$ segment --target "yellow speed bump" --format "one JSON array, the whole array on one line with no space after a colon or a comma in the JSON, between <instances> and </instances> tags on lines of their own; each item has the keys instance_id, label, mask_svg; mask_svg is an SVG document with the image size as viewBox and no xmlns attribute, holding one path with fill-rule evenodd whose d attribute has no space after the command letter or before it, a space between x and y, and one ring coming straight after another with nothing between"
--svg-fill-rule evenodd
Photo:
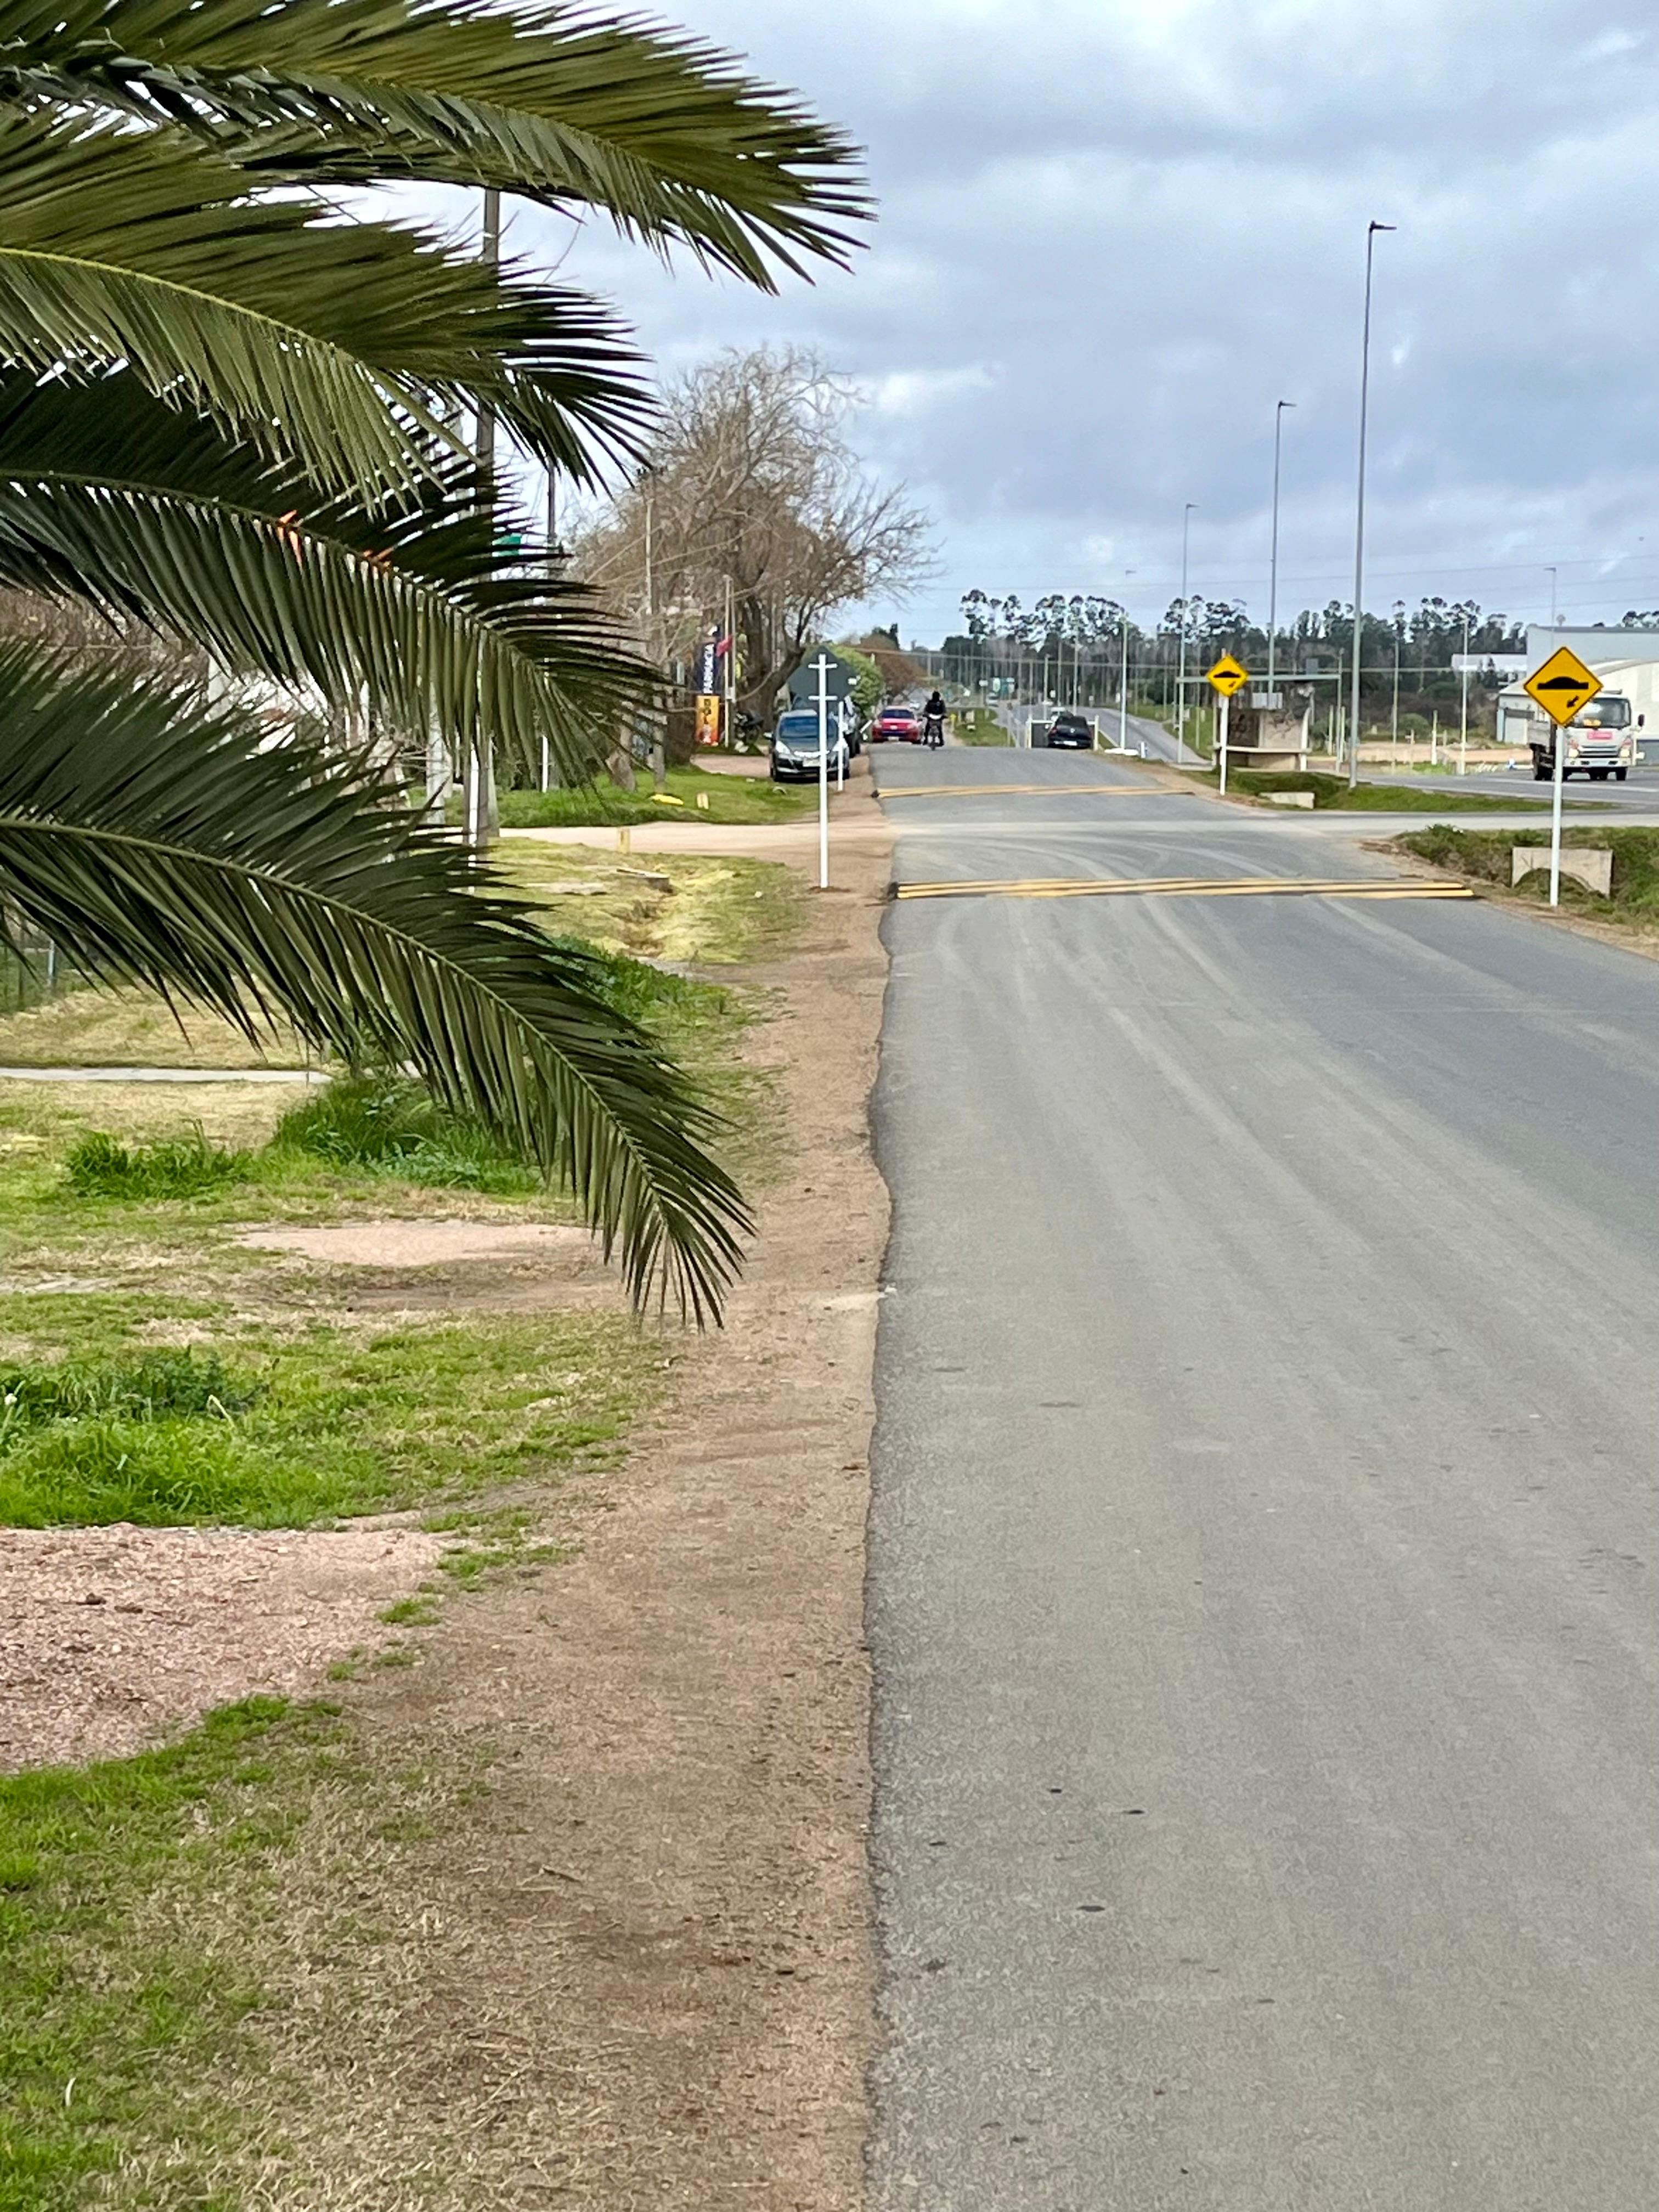
<instances>
[{"instance_id":1,"label":"yellow speed bump","mask_svg":"<svg viewBox=\"0 0 1659 2212\"><path fill-rule=\"evenodd\" d=\"M1165 896L1214 897L1305 896L1378 900L1470 900L1476 895L1466 885L1436 879L1412 878L1345 880L1284 878L1214 879L1164 878L1133 879L1010 879L978 881L905 883L894 887L896 898L995 897L1042 898Z\"/></svg>"}]
</instances>

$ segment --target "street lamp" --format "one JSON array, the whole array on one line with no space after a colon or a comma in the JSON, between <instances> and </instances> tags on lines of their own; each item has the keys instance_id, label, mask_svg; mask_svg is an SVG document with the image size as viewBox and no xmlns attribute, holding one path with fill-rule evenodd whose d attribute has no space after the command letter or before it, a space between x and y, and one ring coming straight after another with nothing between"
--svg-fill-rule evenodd
<instances>
[{"instance_id":1,"label":"street lamp","mask_svg":"<svg viewBox=\"0 0 1659 2212\"><path fill-rule=\"evenodd\" d=\"M1176 762L1178 766L1184 741L1186 664L1188 617L1188 553L1190 516L1198 503L1188 501L1185 505L1183 516L1182 574L1177 693L1177 733Z\"/></svg>"},{"instance_id":2,"label":"street lamp","mask_svg":"<svg viewBox=\"0 0 1659 2212\"><path fill-rule=\"evenodd\" d=\"M1367 228L1359 422L1353 622L1353 655L1350 725L1348 735L1350 788L1357 785L1363 632L1363 566L1366 445L1369 386L1369 356L1372 283L1372 262L1375 236L1381 232L1392 232L1398 227L1373 222Z\"/></svg>"},{"instance_id":3,"label":"street lamp","mask_svg":"<svg viewBox=\"0 0 1659 2212\"><path fill-rule=\"evenodd\" d=\"M1551 565L1546 569L1551 579L1551 606L1550 626L1553 638L1558 625L1558 573L1556 566Z\"/></svg>"},{"instance_id":4,"label":"street lamp","mask_svg":"<svg viewBox=\"0 0 1659 2212\"><path fill-rule=\"evenodd\" d=\"M1267 691L1268 702L1267 712L1272 714L1274 684L1276 625L1276 587L1279 530L1282 415L1286 408L1293 408L1296 404L1280 398L1276 404L1275 419L1270 570L1270 599L1268 625Z\"/></svg>"}]
</instances>

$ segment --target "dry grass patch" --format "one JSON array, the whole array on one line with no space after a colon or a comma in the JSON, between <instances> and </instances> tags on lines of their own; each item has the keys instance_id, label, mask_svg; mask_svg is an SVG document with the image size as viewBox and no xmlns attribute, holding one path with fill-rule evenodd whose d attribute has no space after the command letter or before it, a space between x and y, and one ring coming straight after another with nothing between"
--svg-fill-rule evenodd
<instances>
[{"instance_id":1,"label":"dry grass patch","mask_svg":"<svg viewBox=\"0 0 1659 2212\"><path fill-rule=\"evenodd\" d=\"M206 1009L185 1005L176 1014L159 995L134 988L111 992L82 988L33 1008L0 1017L0 1065L133 1066L238 1067L304 1066L307 1058L301 1041L285 1030L273 1030L263 1049L254 1048L234 1026Z\"/></svg>"}]
</instances>

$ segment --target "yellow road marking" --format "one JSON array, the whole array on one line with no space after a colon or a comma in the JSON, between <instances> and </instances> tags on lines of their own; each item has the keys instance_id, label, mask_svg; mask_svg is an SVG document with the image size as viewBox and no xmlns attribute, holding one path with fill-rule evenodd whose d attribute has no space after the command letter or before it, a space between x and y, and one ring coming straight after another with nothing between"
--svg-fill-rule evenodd
<instances>
[{"instance_id":1,"label":"yellow road marking","mask_svg":"<svg viewBox=\"0 0 1659 2212\"><path fill-rule=\"evenodd\" d=\"M1166 787L1114 784L1110 786L1070 786L1062 784L958 786L943 784L936 786L892 787L878 786L878 798L955 797L988 795L1032 795L1060 796L1081 794L1126 797L1183 796L1183 793Z\"/></svg>"},{"instance_id":2,"label":"yellow road marking","mask_svg":"<svg viewBox=\"0 0 1659 2212\"><path fill-rule=\"evenodd\" d=\"M1468 886L1434 879L1408 878L1346 880L1272 878L1219 879L1169 878L1133 879L1025 879L900 884L894 893L900 899L981 896L1038 898L1119 896L1304 896L1367 899L1469 900L1476 896Z\"/></svg>"}]
</instances>

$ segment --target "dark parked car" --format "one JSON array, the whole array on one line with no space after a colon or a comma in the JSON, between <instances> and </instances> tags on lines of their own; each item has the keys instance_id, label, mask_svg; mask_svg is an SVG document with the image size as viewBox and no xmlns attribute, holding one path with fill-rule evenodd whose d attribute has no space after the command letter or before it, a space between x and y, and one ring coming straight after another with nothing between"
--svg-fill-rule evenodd
<instances>
[{"instance_id":1,"label":"dark parked car","mask_svg":"<svg viewBox=\"0 0 1659 2212\"><path fill-rule=\"evenodd\" d=\"M790 710L781 716L774 732L770 750L770 776L773 781L816 780L819 775L820 745L817 712L814 710ZM845 738L837 733L832 719L829 735L828 771L832 779L842 772L851 752Z\"/></svg>"},{"instance_id":2,"label":"dark parked car","mask_svg":"<svg viewBox=\"0 0 1659 2212\"><path fill-rule=\"evenodd\" d=\"M887 705L881 709L870 730L871 742L901 741L920 743L922 736L921 719L915 708L901 705Z\"/></svg>"},{"instance_id":3,"label":"dark parked car","mask_svg":"<svg viewBox=\"0 0 1659 2212\"><path fill-rule=\"evenodd\" d=\"M1045 743L1048 747L1093 750L1095 740L1092 727L1084 716L1063 710L1054 716L1046 732Z\"/></svg>"}]
</instances>

